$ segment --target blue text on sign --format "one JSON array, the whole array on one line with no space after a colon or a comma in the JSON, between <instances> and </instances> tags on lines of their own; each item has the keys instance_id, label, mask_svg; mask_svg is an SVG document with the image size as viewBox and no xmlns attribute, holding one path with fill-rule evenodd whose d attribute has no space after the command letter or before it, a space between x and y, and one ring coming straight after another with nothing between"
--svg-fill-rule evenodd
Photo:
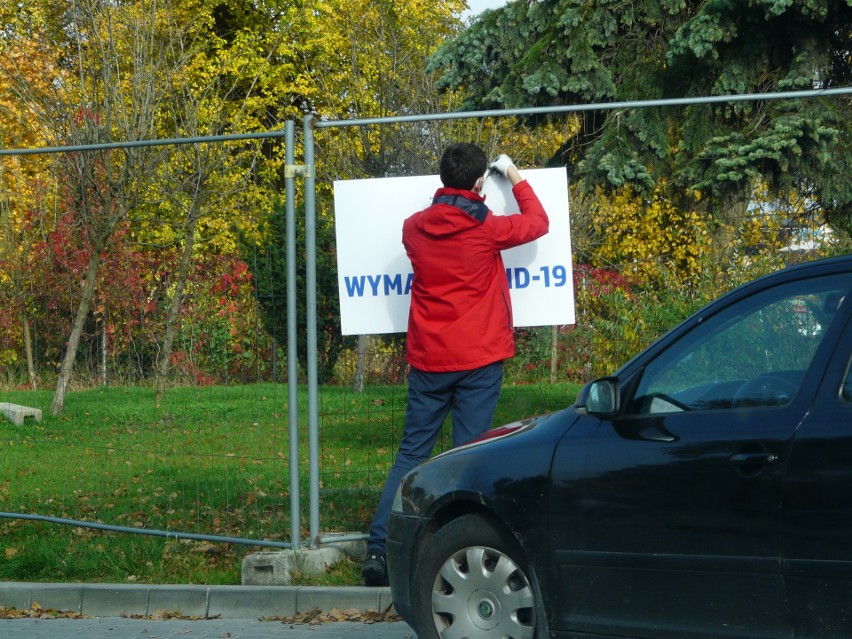
<instances>
[{"instance_id":1,"label":"blue text on sign","mask_svg":"<svg viewBox=\"0 0 852 639\"><path fill-rule=\"evenodd\" d=\"M384 274L349 276L344 276L344 285L348 298L403 296L410 294L413 281L413 273ZM531 270L525 267L510 267L505 270L509 286L513 289L525 289L531 286L556 287L564 287L568 282L568 269L564 265L544 266Z\"/></svg>"},{"instance_id":2,"label":"blue text on sign","mask_svg":"<svg viewBox=\"0 0 852 639\"><path fill-rule=\"evenodd\" d=\"M530 270L524 267L508 267L506 271L508 281L510 289L525 289L532 285L542 285L547 288L552 287L562 287L566 285L568 281L568 271L566 267L562 265L551 266L542 266L537 270Z\"/></svg>"}]
</instances>

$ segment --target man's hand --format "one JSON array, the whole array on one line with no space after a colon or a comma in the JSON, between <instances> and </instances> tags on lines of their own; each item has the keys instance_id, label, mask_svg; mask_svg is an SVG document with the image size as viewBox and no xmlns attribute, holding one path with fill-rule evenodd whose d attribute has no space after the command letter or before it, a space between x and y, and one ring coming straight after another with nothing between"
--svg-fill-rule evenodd
<instances>
[{"instance_id":1,"label":"man's hand","mask_svg":"<svg viewBox=\"0 0 852 639\"><path fill-rule=\"evenodd\" d=\"M514 164L510 157L506 154L501 154L497 159L490 164L489 168L505 176L507 176L509 168L514 166Z\"/></svg>"},{"instance_id":2,"label":"man's hand","mask_svg":"<svg viewBox=\"0 0 852 639\"><path fill-rule=\"evenodd\" d=\"M513 186L519 183L522 179L510 157L506 154L501 154L498 158L489 165L489 169L502 175L509 179L510 182Z\"/></svg>"}]
</instances>

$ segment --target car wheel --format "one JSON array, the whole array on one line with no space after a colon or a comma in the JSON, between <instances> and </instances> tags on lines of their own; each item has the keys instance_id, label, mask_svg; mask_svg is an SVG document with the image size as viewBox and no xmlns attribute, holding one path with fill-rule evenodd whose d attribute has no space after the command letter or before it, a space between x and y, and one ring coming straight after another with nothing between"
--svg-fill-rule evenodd
<instances>
[{"instance_id":1,"label":"car wheel","mask_svg":"<svg viewBox=\"0 0 852 639\"><path fill-rule=\"evenodd\" d=\"M533 639L536 635L536 620L539 607L523 556L515 539L484 515L472 514L454 520L440 529L426 541L415 569L412 598L415 630L419 639L451 639L496 637L510 639Z\"/></svg>"}]
</instances>

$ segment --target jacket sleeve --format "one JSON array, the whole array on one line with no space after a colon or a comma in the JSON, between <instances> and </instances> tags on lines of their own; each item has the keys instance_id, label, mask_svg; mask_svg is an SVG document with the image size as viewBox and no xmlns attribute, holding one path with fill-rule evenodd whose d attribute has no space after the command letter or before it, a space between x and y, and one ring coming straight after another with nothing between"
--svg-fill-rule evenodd
<instances>
[{"instance_id":1,"label":"jacket sleeve","mask_svg":"<svg viewBox=\"0 0 852 639\"><path fill-rule=\"evenodd\" d=\"M549 228L549 219L539 199L527 181L523 180L513 187L513 194L519 206L520 214L510 215L490 216L494 227L493 239L498 249L502 250L534 241L547 233Z\"/></svg>"}]
</instances>

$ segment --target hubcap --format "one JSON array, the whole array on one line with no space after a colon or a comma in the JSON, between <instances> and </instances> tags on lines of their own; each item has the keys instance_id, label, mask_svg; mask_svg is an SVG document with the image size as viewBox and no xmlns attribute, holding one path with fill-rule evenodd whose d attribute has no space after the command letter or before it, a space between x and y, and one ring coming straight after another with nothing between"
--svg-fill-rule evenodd
<instances>
[{"instance_id":1,"label":"hubcap","mask_svg":"<svg viewBox=\"0 0 852 639\"><path fill-rule=\"evenodd\" d=\"M432 614L436 629L440 637L466 637L512 639L533 639L535 632L535 600L527 577L511 557L495 549L478 546L463 548L447 558L436 576L432 594Z\"/></svg>"}]
</instances>

